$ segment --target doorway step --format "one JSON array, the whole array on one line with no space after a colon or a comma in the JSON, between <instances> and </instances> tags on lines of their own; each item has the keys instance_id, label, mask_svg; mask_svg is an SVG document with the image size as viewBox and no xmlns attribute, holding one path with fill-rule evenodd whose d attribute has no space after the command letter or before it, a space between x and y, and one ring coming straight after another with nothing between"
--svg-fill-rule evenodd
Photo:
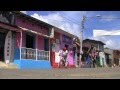
<instances>
[{"instance_id":1,"label":"doorway step","mask_svg":"<svg viewBox=\"0 0 120 90\"><path fill-rule=\"evenodd\" d=\"M4 64L6 63L0 61L0 69L18 69L18 66L12 63L8 64Z\"/></svg>"}]
</instances>

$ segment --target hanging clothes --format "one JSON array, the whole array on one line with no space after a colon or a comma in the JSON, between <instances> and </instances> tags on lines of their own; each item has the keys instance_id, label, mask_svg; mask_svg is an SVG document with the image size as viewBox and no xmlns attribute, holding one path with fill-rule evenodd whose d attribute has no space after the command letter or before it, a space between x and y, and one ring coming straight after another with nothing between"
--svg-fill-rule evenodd
<instances>
[{"instance_id":1,"label":"hanging clothes","mask_svg":"<svg viewBox=\"0 0 120 90\"><path fill-rule=\"evenodd\" d=\"M103 66L103 58L102 60L103 56L102 58L102 52L99 53L100 61L100 66L104 67Z\"/></svg>"},{"instance_id":2,"label":"hanging clothes","mask_svg":"<svg viewBox=\"0 0 120 90\"><path fill-rule=\"evenodd\" d=\"M103 55L103 59L104 67L107 67L106 58L105 57L105 53L103 52L102 51Z\"/></svg>"},{"instance_id":3,"label":"hanging clothes","mask_svg":"<svg viewBox=\"0 0 120 90\"><path fill-rule=\"evenodd\" d=\"M105 58L105 56L104 52L100 52L99 54L100 60L100 64L102 67L107 66Z\"/></svg>"},{"instance_id":4,"label":"hanging clothes","mask_svg":"<svg viewBox=\"0 0 120 90\"><path fill-rule=\"evenodd\" d=\"M60 61L60 57L61 59L60 55L61 51L60 48L60 44L55 44L55 63L59 63Z\"/></svg>"},{"instance_id":5,"label":"hanging clothes","mask_svg":"<svg viewBox=\"0 0 120 90\"><path fill-rule=\"evenodd\" d=\"M67 60L69 65L74 65L73 55L73 51L69 51L67 56Z\"/></svg>"}]
</instances>

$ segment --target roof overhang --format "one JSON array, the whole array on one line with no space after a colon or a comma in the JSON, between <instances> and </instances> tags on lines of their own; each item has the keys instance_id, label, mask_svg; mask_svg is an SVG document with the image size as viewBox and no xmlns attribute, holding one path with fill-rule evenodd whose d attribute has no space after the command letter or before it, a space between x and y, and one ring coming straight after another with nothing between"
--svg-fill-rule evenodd
<instances>
[{"instance_id":1,"label":"roof overhang","mask_svg":"<svg viewBox=\"0 0 120 90\"><path fill-rule=\"evenodd\" d=\"M50 36L37 32L26 28L20 27L19 27L21 31L24 31L32 33L38 35L48 38L50 38Z\"/></svg>"},{"instance_id":2,"label":"roof overhang","mask_svg":"<svg viewBox=\"0 0 120 90\"><path fill-rule=\"evenodd\" d=\"M16 26L15 26L1 22L0 23L0 28L9 30L19 32L19 28Z\"/></svg>"},{"instance_id":3,"label":"roof overhang","mask_svg":"<svg viewBox=\"0 0 120 90\"><path fill-rule=\"evenodd\" d=\"M55 27L54 26L55 31L62 34L70 37L73 38L76 36L74 35L69 33L59 28Z\"/></svg>"},{"instance_id":4,"label":"roof overhang","mask_svg":"<svg viewBox=\"0 0 120 90\"><path fill-rule=\"evenodd\" d=\"M33 22L46 28L52 28L53 26L41 20L39 20L33 17L18 11L14 11L12 12L16 14L16 15L26 19Z\"/></svg>"}]
</instances>

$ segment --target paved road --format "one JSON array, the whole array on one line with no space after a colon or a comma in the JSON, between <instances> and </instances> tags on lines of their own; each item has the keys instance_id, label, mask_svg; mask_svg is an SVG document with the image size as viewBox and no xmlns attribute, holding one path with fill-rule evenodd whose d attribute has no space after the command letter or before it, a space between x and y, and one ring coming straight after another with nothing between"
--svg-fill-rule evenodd
<instances>
[{"instance_id":1,"label":"paved road","mask_svg":"<svg viewBox=\"0 0 120 90\"><path fill-rule=\"evenodd\" d=\"M120 79L120 67L115 67L117 68L81 68L65 69L59 69L43 70L26 70L10 69L0 69L0 79Z\"/></svg>"}]
</instances>

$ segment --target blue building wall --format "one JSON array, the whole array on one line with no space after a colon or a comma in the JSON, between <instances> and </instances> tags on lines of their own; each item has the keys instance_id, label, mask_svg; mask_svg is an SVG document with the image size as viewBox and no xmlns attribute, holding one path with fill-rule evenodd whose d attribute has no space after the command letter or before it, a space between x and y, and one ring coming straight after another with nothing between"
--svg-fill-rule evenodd
<instances>
[{"instance_id":1,"label":"blue building wall","mask_svg":"<svg viewBox=\"0 0 120 90\"><path fill-rule=\"evenodd\" d=\"M34 60L30 60L26 59L28 60L14 60L14 64L18 65L18 68L21 69L51 69L52 68L50 62L46 60L36 60L38 61Z\"/></svg>"},{"instance_id":2,"label":"blue building wall","mask_svg":"<svg viewBox=\"0 0 120 90\"><path fill-rule=\"evenodd\" d=\"M30 59L24 60L20 60L20 49L19 48L15 48L14 59L14 64L16 64L17 65L19 69L48 69L52 68L50 62L51 61L45 60L34 60Z\"/></svg>"},{"instance_id":3,"label":"blue building wall","mask_svg":"<svg viewBox=\"0 0 120 90\"><path fill-rule=\"evenodd\" d=\"M14 60L16 60L20 59L20 49L19 48L15 48L14 56Z\"/></svg>"}]
</instances>

